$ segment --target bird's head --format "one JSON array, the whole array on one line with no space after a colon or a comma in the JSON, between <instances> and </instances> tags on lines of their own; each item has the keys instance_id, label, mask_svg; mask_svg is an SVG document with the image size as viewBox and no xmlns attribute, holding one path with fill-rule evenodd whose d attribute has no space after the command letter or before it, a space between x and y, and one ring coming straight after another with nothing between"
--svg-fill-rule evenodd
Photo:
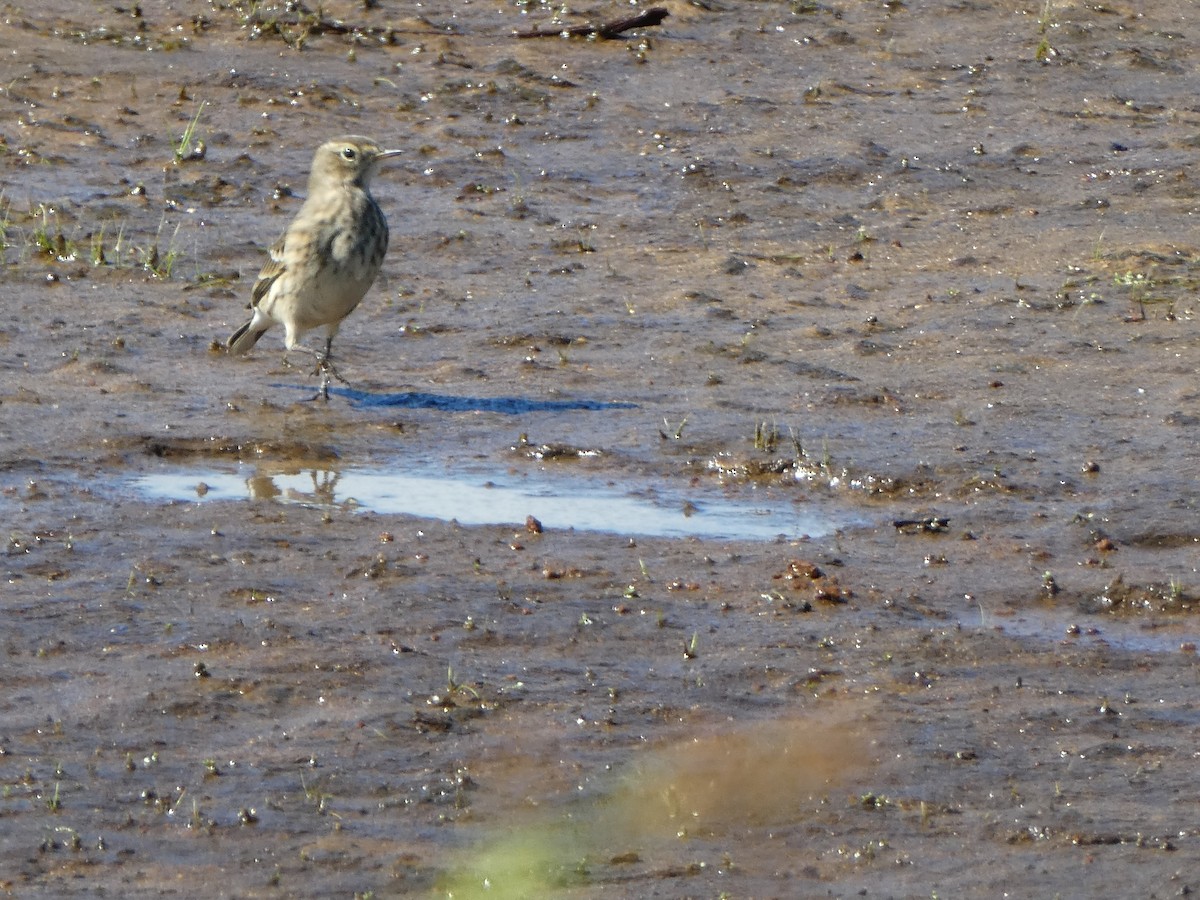
<instances>
[{"instance_id":1,"label":"bird's head","mask_svg":"<svg viewBox=\"0 0 1200 900\"><path fill-rule=\"evenodd\" d=\"M310 176L310 193L333 186L352 186L367 190L380 162L386 159L399 155L402 150L384 150L373 140L364 136L349 135L334 138L322 144L316 151Z\"/></svg>"}]
</instances>

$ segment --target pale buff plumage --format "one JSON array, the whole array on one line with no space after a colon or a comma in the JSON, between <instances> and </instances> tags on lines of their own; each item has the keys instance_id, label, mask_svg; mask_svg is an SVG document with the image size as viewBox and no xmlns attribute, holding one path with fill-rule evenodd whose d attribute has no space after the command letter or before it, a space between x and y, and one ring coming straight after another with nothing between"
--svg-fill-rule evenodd
<instances>
[{"instance_id":1,"label":"pale buff plumage","mask_svg":"<svg viewBox=\"0 0 1200 900\"><path fill-rule=\"evenodd\" d=\"M283 235L269 250L270 257L253 287L250 305L254 315L227 340L229 353L244 354L273 326L280 323L285 328L285 347L295 349L303 333L322 326L326 328L326 345L318 366L326 374L332 342L343 320L356 308L376 278L388 245L388 228L382 212L370 193L370 182L380 162L402 151L386 151L370 138L343 135L320 145L314 156L305 202Z\"/></svg>"}]
</instances>

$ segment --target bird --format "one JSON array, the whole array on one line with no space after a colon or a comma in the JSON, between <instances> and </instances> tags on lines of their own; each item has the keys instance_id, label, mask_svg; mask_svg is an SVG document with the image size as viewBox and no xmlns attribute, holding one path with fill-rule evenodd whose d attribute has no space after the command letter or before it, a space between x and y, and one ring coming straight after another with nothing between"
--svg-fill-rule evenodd
<instances>
[{"instance_id":1,"label":"bird","mask_svg":"<svg viewBox=\"0 0 1200 900\"><path fill-rule=\"evenodd\" d=\"M357 135L340 135L321 144L314 153L305 202L283 234L269 249L269 257L254 284L248 306L253 315L227 341L228 354L246 354L273 325L280 324L285 328L284 343L288 351L294 350L304 332L323 326L327 329L324 353L313 351L318 356L317 371L322 374L321 395L328 401L329 375L342 379L330 361L332 342L343 321L359 304L376 279L388 246L388 226L382 211L370 192L371 181L382 161L401 154L402 150L385 150L373 139Z\"/></svg>"}]
</instances>

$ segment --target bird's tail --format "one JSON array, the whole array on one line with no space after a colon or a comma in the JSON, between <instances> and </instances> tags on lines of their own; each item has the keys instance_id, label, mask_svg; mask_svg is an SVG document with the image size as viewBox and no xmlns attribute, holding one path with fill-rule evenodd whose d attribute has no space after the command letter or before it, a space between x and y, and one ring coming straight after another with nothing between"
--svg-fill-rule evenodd
<instances>
[{"instance_id":1,"label":"bird's tail","mask_svg":"<svg viewBox=\"0 0 1200 900\"><path fill-rule=\"evenodd\" d=\"M262 326L255 328L256 318L251 318L231 335L227 342L227 351L232 354L243 354L250 350L266 332L270 326Z\"/></svg>"}]
</instances>

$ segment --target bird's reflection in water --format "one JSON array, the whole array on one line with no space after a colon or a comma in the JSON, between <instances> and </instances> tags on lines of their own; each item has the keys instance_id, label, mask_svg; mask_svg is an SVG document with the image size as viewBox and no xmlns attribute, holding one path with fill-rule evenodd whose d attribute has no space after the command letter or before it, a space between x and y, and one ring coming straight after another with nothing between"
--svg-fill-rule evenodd
<instances>
[{"instance_id":1,"label":"bird's reflection in water","mask_svg":"<svg viewBox=\"0 0 1200 900\"><path fill-rule=\"evenodd\" d=\"M326 469L312 469L307 471L312 487L310 491L301 490L294 484L295 478L305 470L291 469L268 474L263 472L245 479L249 495L254 500L280 500L286 502L327 506L336 504L336 488L341 476L340 472ZM285 476L293 483L281 488L276 482L276 478Z\"/></svg>"}]
</instances>

